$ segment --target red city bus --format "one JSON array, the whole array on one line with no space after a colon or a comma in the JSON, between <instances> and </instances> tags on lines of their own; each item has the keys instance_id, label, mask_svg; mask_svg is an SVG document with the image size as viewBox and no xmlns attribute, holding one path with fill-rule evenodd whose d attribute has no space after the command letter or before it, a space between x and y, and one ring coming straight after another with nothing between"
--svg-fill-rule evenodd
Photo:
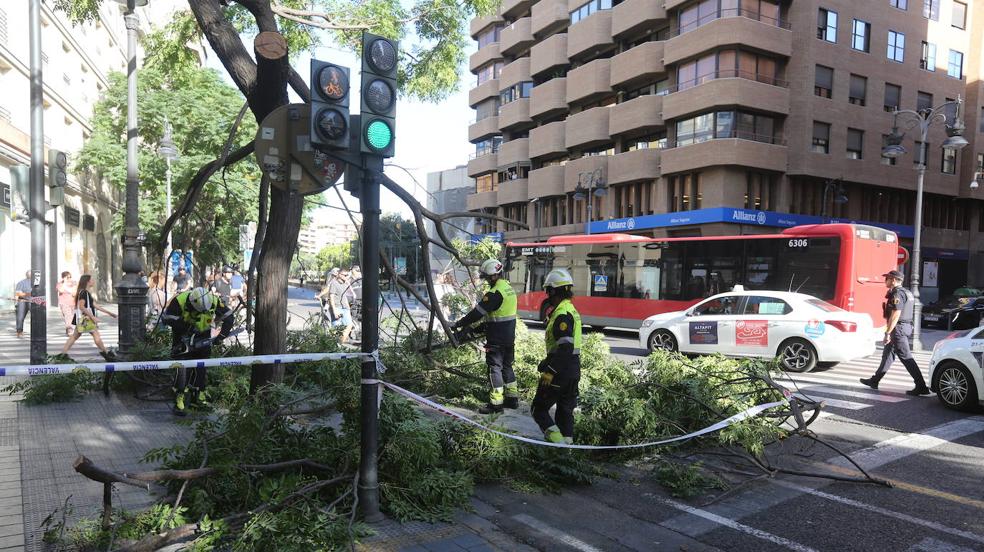
<instances>
[{"instance_id":1,"label":"red city bus","mask_svg":"<svg viewBox=\"0 0 984 552\"><path fill-rule=\"evenodd\" d=\"M897 267L898 241L896 234L883 228L854 224L824 224L792 227L778 234L658 239L626 234L608 234L557 236L540 243L506 243L506 264L509 279L518 296L519 316L529 320L544 320L546 295L542 290L543 279L552 268L567 268L574 278L574 302L585 324L597 327L638 328L643 320L654 314L682 310L709 296L731 290L738 283L748 290L796 291L818 297L846 310L870 314L876 327L883 326L882 305L886 291L882 275Z\"/></svg>"}]
</instances>

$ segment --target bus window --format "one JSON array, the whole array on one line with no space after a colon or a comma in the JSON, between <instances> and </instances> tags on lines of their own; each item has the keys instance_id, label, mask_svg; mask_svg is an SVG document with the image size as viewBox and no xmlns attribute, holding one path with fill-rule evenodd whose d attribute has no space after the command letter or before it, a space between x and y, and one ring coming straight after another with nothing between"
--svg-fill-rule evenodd
<instances>
[{"instance_id":1,"label":"bus window","mask_svg":"<svg viewBox=\"0 0 984 552\"><path fill-rule=\"evenodd\" d=\"M660 257L660 245L657 241L644 244L632 243L620 244L619 249L619 284L617 296L623 298L646 299L659 299L661 269L659 265Z\"/></svg>"},{"instance_id":2,"label":"bus window","mask_svg":"<svg viewBox=\"0 0 984 552\"><path fill-rule=\"evenodd\" d=\"M777 258L778 246L781 240L767 239L747 240L745 244L745 277L742 283L749 290L763 289L770 290L780 290L784 288L778 284L778 275Z\"/></svg>"},{"instance_id":3,"label":"bus window","mask_svg":"<svg viewBox=\"0 0 984 552\"><path fill-rule=\"evenodd\" d=\"M506 267L508 280L514 291L518 294L528 291L527 282L530 275L527 270L527 259L521 256L513 256Z\"/></svg>"},{"instance_id":4,"label":"bus window","mask_svg":"<svg viewBox=\"0 0 984 552\"><path fill-rule=\"evenodd\" d=\"M740 278L741 252L734 241L719 240L721 241L702 241L686 242L686 271L684 275L687 280L684 286L684 299L690 300L704 298L731 290Z\"/></svg>"},{"instance_id":5,"label":"bus window","mask_svg":"<svg viewBox=\"0 0 984 552\"><path fill-rule=\"evenodd\" d=\"M827 300L833 299L835 294L841 247L839 238L799 238L777 240L779 249L779 277L777 288L802 293Z\"/></svg>"},{"instance_id":6,"label":"bus window","mask_svg":"<svg viewBox=\"0 0 984 552\"><path fill-rule=\"evenodd\" d=\"M662 250L659 267L660 265L662 272L662 278L659 299L668 300L684 300L684 285L683 262L684 242L668 242L666 248Z\"/></svg>"},{"instance_id":7,"label":"bus window","mask_svg":"<svg viewBox=\"0 0 984 552\"><path fill-rule=\"evenodd\" d=\"M582 263L587 270L582 269L580 272L585 275L588 291L586 295L594 297L617 297L618 271L619 255L618 246L614 244L593 244L576 246L575 251L576 266ZM575 294L577 291L577 282L575 282ZM577 254L583 252L582 256ZM575 275L575 280L579 279Z\"/></svg>"}]
</instances>

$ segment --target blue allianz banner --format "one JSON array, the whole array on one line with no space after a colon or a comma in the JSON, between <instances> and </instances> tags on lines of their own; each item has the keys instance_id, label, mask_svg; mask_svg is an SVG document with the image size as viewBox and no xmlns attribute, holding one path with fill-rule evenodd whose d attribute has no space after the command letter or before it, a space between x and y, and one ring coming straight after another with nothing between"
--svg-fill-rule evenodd
<instances>
[{"instance_id":1,"label":"blue allianz banner","mask_svg":"<svg viewBox=\"0 0 984 552\"><path fill-rule=\"evenodd\" d=\"M471 236L470 241L472 243L477 243L481 241L486 238L488 238L495 242L502 243L504 239L504 234L501 232L493 232L495 233L481 234L476 234Z\"/></svg>"},{"instance_id":2,"label":"blue allianz banner","mask_svg":"<svg viewBox=\"0 0 984 552\"><path fill-rule=\"evenodd\" d=\"M829 223L851 223L871 225L893 231L901 237L912 237L914 229L910 226L831 218L825 221L823 217L807 215L798 215L768 211L761 211L723 207L671 213L650 215L594 222L589 227L591 233L622 232L644 229L715 223L727 223L786 228L801 225Z\"/></svg>"}]
</instances>

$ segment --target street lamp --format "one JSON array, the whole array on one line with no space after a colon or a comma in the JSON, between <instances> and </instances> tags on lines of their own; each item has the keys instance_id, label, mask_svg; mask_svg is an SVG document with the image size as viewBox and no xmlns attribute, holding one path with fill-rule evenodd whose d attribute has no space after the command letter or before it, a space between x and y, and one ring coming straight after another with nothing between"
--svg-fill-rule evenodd
<instances>
[{"instance_id":1,"label":"street lamp","mask_svg":"<svg viewBox=\"0 0 984 552\"><path fill-rule=\"evenodd\" d=\"M587 208L586 234L591 234L591 224L593 216L593 198L596 196L601 197L607 195L608 191L604 179L603 169L599 167L593 171L579 173L578 178L578 182L573 195L574 200L584 200L586 197L589 201ZM588 183L586 189L582 182L586 176Z\"/></svg>"},{"instance_id":2,"label":"street lamp","mask_svg":"<svg viewBox=\"0 0 984 552\"><path fill-rule=\"evenodd\" d=\"M164 134L157 151L158 155L164 158L166 162L166 213L168 218L172 213L172 172L171 163L179 158L179 151L173 141L172 136L172 126L165 115L164 124ZM164 279L165 289L167 289L167 285L172 244L171 241L170 232L165 236L166 244L164 255Z\"/></svg>"},{"instance_id":3,"label":"street lamp","mask_svg":"<svg viewBox=\"0 0 984 552\"><path fill-rule=\"evenodd\" d=\"M969 184L969 189L975 190L979 188L981 182L984 181L984 172L978 171L974 173L973 180Z\"/></svg>"},{"instance_id":4,"label":"street lamp","mask_svg":"<svg viewBox=\"0 0 984 552\"><path fill-rule=\"evenodd\" d=\"M843 204L848 203L849 199L845 191L842 178L836 179L829 179L825 182L823 194L823 200L821 212L821 219L824 220L826 215L828 200L828 193L832 190L834 191L833 204Z\"/></svg>"},{"instance_id":5,"label":"street lamp","mask_svg":"<svg viewBox=\"0 0 984 552\"><path fill-rule=\"evenodd\" d=\"M947 136L941 147L945 150L954 152L964 147L969 143L962 137L965 127L962 116L963 99L959 95L956 100L948 101L936 107L917 110L894 110L893 115L893 127L882 150L882 156L888 158L896 158L904 154L906 150L902 143L906 130L919 129L920 143L916 164L917 182L912 259L910 285L914 297L913 328L912 347L917 350L922 348L920 339L921 327L921 312L920 293L922 205L925 172L928 152L925 146L929 128L935 121L943 123ZM956 110L953 117L948 119L945 111L951 106L955 106ZM905 125L904 130L900 131L899 126L900 118Z\"/></svg>"},{"instance_id":6,"label":"street lamp","mask_svg":"<svg viewBox=\"0 0 984 552\"><path fill-rule=\"evenodd\" d=\"M116 287L119 307L119 350L126 354L144 335L145 328L144 319L148 286L138 275L144 270L140 254L141 245L138 213L139 203L137 100L137 68L136 55L139 20L135 13L135 7L147 5L148 0L116 0L125 6L124 18L127 31L127 70L128 74L127 117L127 167L122 269L125 274Z\"/></svg>"},{"instance_id":7,"label":"street lamp","mask_svg":"<svg viewBox=\"0 0 984 552\"><path fill-rule=\"evenodd\" d=\"M539 197L535 197L531 199L530 198L529 203L533 205L534 209L534 225L536 229L537 234L536 235L537 241L540 237L540 228L542 225L542 219L541 212L542 214L540 199Z\"/></svg>"}]
</instances>

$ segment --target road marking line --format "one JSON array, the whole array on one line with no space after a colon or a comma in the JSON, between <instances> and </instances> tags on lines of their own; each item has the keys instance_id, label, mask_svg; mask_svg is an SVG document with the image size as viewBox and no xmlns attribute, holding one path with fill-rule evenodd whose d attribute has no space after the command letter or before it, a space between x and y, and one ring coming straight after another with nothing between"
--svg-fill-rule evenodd
<instances>
[{"instance_id":1,"label":"road marking line","mask_svg":"<svg viewBox=\"0 0 984 552\"><path fill-rule=\"evenodd\" d=\"M850 410L859 410L871 407L873 405L867 404L824 397L816 397L817 399L821 399L826 406ZM808 401L811 399L805 397L798 393L794 395Z\"/></svg>"},{"instance_id":2,"label":"road marking line","mask_svg":"<svg viewBox=\"0 0 984 552\"><path fill-rule=\"evenodd\" d=\"M859 387L863 385L858 381L862 377L866 378L872 376L873 370L868 372L860 373L854 375L842 374L832 374L828 375L812 374L808 376L792 376L791 380L787 379L783 379L777 380L777 383L784 383L792 387L793 382L809 382L825 384L851 384ZM897 375L897 377L886 377L882 379L879 385L881 387L908 389L913 385L911 378L907 379Z\"/></svg>"},{"instance_id":3,"label":"road marking line","mask_svg":"<svg viewBox=\"0 0 984 552\"><path fill-rule=\"evenodd\" d=\"M836 395L890 403L904 402L911 399L911 397L900 397L876 393L838 389L822 385L799 385L798 389L814 393L819 393Z\"/></svg>"},{"instance_id":4,"label":"road marking line","mask_svg":"<svg viewBox=\"0 0 984 552\"><path fill-rule=\"evenodd\" d=\"M645 496L684 512L713 522L735 530L788 548L800 552L817 552L815 549L777 535L746 525L725 517L669 499L660 497L647 493Z\"/></svg>"},{"instance_id":5,"label":"road marking line","mask_svg":"<svg viewBox=\"0 0 984 552\"><path fill-rule=\"evenodd\" d=\"M955 440L984 430L984 417L976 416L954 421L937 426L923 433L911 433L898 436L848 454L860 465L867 469L873 469L909 456L950 442ZM831 460L832 464L846 467L850 466L850 462L843 457Z\"/></svg>"},{"instance_id":6,"label":"road marking line","mask_svg":"<svg viewBox=\"0 0 984 552\"><path fill-rule=\"evenodd\" d=\"M966 548L939 540L931 537L927 537L915 545L909 548L907 552L974 552L972 549Z\"/></svg>"},{"instance_id":7,"label":"road marking line","mask_svg":"<svg viewBox=\"0 0 984 552\"><path fill-rule=\"evenodd\" d=\"M886 516L902 521L945 533L959 536L978 543L984 544L984 535L980 535L959 529L949 527L935 522L868 504L815 489L799 485L791 482L778 480L771 480L774 484L839 503Z\"/></svg>"},{"instance_id":8,"label":"road marking line","mask_svg":"<svg viewBox=\"0 0 984 552\"><path fill-rule=\"evenodd\" d=\"M895 487L899 489L940 499L979 509L984 511L984 501L910 483L894 479L879 477L881 479L890 483ZM819 463L818 465L827 470L844 475L854 476L858 476L859 472L853 468L843 467L827 463Z\"/></svg>"},{"instance_id":9,"label":"road marking line","mask_svg":"<svg viewBox=\"0 0 984 552\"><path fill-rule=\"evenodd\" d=\"M526 514L519 514L511 516L513 519L530 527L560 542L578 550L585 552L603 552L603 551L570 535L552 527L541 521Z\"/></svg>"}]
</instances>

